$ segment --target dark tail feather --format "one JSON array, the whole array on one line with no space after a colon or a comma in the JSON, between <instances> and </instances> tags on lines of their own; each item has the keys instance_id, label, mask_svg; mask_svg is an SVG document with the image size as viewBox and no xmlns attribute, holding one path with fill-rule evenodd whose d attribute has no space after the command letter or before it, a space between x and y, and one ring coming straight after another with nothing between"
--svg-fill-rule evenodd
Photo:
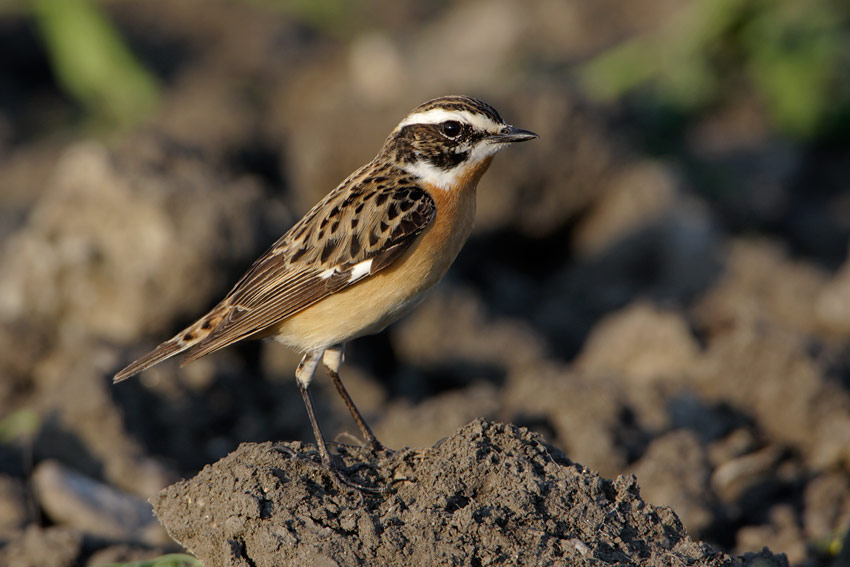
<instances>
[{"instance_id":1,"label":"dark tail feather","mask_svg":"<svg viewBox=\"0 0 850 567\"><path fill-rule=\"evenodd\" d=\"M222 320L224 311L217 308L206 315L168 341L162 343L152 351L130 364L114 376L113 382L117 383L133 376L163 361L202 343ZM206 354L212 350L205 350L202 354L192 356L190 361Z\"/></svg>"},{"instance_id":2,"label":"dark tail feather","mask_svg":"<svg viewBox=\"0 0 850 567\"><path fill-rule=\"evenodd\" d=\"M189 348L192 344L181 340L178 336L161 344L152 351L128 365L114 376L113 381L115 383L125 380Z\"/></svg>"}]
</instances>

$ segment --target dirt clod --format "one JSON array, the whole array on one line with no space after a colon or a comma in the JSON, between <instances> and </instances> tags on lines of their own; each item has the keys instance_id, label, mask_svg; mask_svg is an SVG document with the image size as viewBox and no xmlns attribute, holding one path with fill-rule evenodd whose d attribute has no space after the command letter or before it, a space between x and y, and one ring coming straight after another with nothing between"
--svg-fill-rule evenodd
<instances>
[{"instance_id":1,"label":"dirt clod","mask_svg":"<svg viewBox=\"0 0 850 567\"><path fill-rule=\"evenodd\" d=\"M247 443L193 478L171 486L152 499L156 513L173 538L212 567L248 564L256 567L291 565L595 565L599 564L729 566L746 564L690 538L673 510L649 505L641 499L636 477L624 475L611 482L567 459L564 454L524 428L478 419L432 448L372 455L366 450L346 448L339 454L352 478L382 486L392 482L393 488L388 495L361 494L341 487L315 461L315 450L300 444ZM765 555L766 565L787 565L782 556Z\"/></svg>"}]
</instances>

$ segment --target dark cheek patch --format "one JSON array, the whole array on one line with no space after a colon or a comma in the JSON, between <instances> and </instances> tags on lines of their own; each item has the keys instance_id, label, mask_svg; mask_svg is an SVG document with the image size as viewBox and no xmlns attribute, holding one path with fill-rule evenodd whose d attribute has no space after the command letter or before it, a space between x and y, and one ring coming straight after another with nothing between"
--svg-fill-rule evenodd
<instances>
[{"instance_id":1,"label":"dark cheek patch","mask_svg":"<svg viewBox=\"0 0 850 567\"><path fill-rule=\"evenodd\" d=\"M450 152L448 153L440 153L432 155L429 159L429 162L435 166L445 170L449 170L457 166L468 158L469 152L464 152L458 153Z\"/></svg>"},{"instance_id":2,"label":"dark cheek patch","mask_svg":"<svg viewBox=\"0 0 850 567\"><path fill-rule=\"evenodd\" d=\"M425 159L432 165L443 170L450 170L462 163L469 157L469 151L457 152L459 146L471 147L470 141L474 142L481 138L483 134L472 131L468 125L464 125L462 132L458 137L450 139L441 133L439 124L412 124L400 129L394 141L396 158L404 163L412 163L418 160Z\"/></svg>"}]
</instances>

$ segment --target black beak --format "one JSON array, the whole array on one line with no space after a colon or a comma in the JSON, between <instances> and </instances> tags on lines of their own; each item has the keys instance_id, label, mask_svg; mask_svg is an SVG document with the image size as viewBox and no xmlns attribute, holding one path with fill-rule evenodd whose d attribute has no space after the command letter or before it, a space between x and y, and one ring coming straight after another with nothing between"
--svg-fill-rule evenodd
<instances>
[{"instance_id":1,"label":"black beak","mask_svg":"<svg viewBox=\"0 0 850 567\"><path fill-rule=\"evenodd\" d=\"M521 142L531 140L539 137L536 133L518 128L514 126L508 125L501 129L499 134L489 136L488 139L497 143L510 143Z\"/></svg>"}]
</instances>

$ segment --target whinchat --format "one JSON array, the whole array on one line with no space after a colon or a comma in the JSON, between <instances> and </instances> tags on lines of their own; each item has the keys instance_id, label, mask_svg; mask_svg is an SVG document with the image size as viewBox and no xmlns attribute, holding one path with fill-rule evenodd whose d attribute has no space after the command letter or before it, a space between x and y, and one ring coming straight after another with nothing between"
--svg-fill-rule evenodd
<instances>
[{"instance_id":1,"label":"whinchat","mask_svg":"<svg viewBox=\"0 0 850 567\"><path fill-rule=\"evenodd\" d=\"M240 340L270 337L305 354L295 373L323 463L338 475L316 419L308 386L321 360L370 447L375 451L383 448L355 406L339 378L345 343L355 338L379 332L417 306L447 271L472 231L476 200L476 186L497 152L511 144L537 138L535 133L506 124L493 107L473 97L447 96L427 101L408 114L393 130L374 159L347 177L262 255L219 304L193 324L114 375L117 383L179 353L187 352L183 365Z\"/></svg>"}]
</instances>

